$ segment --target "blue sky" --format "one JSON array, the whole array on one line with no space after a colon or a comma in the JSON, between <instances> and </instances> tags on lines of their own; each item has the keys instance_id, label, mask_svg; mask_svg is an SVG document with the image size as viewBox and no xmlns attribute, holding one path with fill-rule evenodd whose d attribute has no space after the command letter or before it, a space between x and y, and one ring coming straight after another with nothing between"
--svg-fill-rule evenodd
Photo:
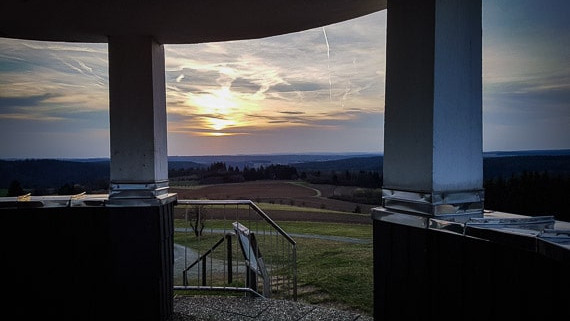
<instances>
[{"instance_id":1,"label":"blue sky","mask_svg":"<svg viewBox=\"0 0 570 321\"><path fill-rule=\"evenodd\" d=\"M204 155L326 152L383 152L383 134L386 10L345 22L286 35L254 40L188 45L165 45L169 155ZM483 0L483 147L484 151L507 150L570 149L570 18L570 1ZM0 158L109 157L108 75L107 45L26 41L0 38L0 136Z\"/></svg>"}]
</instances>

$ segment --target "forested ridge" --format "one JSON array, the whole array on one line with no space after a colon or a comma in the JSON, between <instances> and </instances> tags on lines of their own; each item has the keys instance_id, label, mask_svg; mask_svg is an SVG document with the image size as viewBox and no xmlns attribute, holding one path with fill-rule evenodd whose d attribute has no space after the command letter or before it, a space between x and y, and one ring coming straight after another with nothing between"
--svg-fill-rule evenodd
<instances>
[{"instance_id":1,"label":"forested ridge","mask_svg":"<svg viewBox=\"0 0 570 321\"><path fill-rule=\"evenodd\" d=\"M570 154L552 155L495 155L483 158L485 198L485 207L489 209L534 216L541 215L554 215L559 219L570 221L569 202L565 194L570 188ZM188 185L230 183L268 179L291 180L302 180L315 184L325 184L358 186L368 189L378 189L382 187L382 156L360 156L327 161L322 161L287 164L278 164L269 162L253 167L246 166L242 167L228 165L223 162L215 162L208 165L189 161L169 161L169 179L172 185ZM81 161L71 160L37 159L26 159L22 160L0 160L0 189L7 193L29 192L34 195L65 194L107 192L109 181L110 164L108 160ZM381 204L376 192L367 203Z\"/></svg>"}]
</instances>

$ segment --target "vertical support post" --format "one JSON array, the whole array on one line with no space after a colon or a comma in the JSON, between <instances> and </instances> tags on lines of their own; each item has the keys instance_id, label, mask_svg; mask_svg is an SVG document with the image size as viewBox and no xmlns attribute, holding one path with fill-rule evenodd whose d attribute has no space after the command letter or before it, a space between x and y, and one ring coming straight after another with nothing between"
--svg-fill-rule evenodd
<instances>
[{"instance_id":1,"label":"vertical support post","mask_svg":"<svg viewBox=\"0 0 570 321\"><path fill-rule=\"evenodd\" d=\"M230 234L226 234L225 236L226 240L226 248L227 252L226 253L228 265L228 284L232 284L233 282L233 275L232 254L232 239Z\"/></svg>"},{"instance_id":2,"label":"vertical support post","mask_svg":"<svg viewBox=\"0 0 570 321\"><path fill-rule=\"evenodd\" d=\"M429 295L431 287L436 286L429 277L429 261L438 253L438 247L427 238L431 218L436 218L463 223L473 217L483 217L482 90L482 0L394 0L387 3L387 54L382 207L372 209L374 240L374 316L376 320L417 319L417 311L429 311L434 301ZM457 298L461 293L454 293Z\"/></svg>"},{"instance_id":3,"label":"vertical support post","mask_svg":"<svg viewBox=\"0 0 570 321\"><path fill-rule=\"evenodd\" d=\"M112 288L138 294L128 295L113 302L120 302L120 310L131 311L133 305L141 305L155 310L157 315L141 312L136 319L171 320L173 308L173 281L172 277L173 261L173 207L177 195L168 193L167 126L166 111L164 47L147 36L110 36L108 45L109 57L110 121L110 194L106 206L113 208L108 229L114 233L106 233L111 239L115 256L109 262L116 281ZM127 280L135 280L146 287L142 280L152 284L159 284L158 288L148 287L149 291L140 291L140 287L134 286ZM160 218L150 221L141 221L146 216ZM138 225L145 232L136 234ZM161 255L149 256L156 251ZM115 248L117 244L121 245L120 251ZM130 214L135 217L135 226ZM117 296L122 293L115 291Z\"/></svg>"},{"instance_id":4,"label":"vertical support post","mask_svg":"<svg viewBox=\"0 0 570 321\"><path fill-rule=\"evenodd\" d=\"M110 200L141 199L153 199L168 194L167 126L166 109L164 47L150 37L142 36L110 36L108 45L109 57L110 120L111 171L110 176Z\"/></svg>"},{"instance_id":5,"label":"vertical support post","mask_svg":"<svg viewBox=\"0 0 570 321\"><path fill-rule=\"evenodd\" d=\"M384 140L383 187L383 207L390 211L402 211L421 215L447 217L453 216L455 220L483 214L482 104L482 51L481 0L409 0L409 1L388 1L387 36L386 101Z\"/></svg>"},{"instance_id":6,"label":"vertical support post","mask_svg":"<svg viewBox=\"0 0 570 321\"><path fill-rule=\"evenodd\" d=\"M207 256L203 256L202 259L202 286L206 286L207 284L207 263L206 258L207 260Z\"/></svg>"}]
</instances>

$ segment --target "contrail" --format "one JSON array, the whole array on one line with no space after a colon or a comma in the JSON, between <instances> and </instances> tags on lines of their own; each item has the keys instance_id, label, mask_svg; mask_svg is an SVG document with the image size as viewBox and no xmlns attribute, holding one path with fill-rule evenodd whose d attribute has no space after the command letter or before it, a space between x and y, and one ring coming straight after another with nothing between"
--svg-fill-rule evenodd
<instances>
[{"instance_id":1,"label":"contrail","mask_svg":"<svg viewBox=\"0 0 570 321\"><path fill-rule=\"evenodd\" d=\"M330 48L327 36L326 31L324 27L322 27L323 32L327 49L327 65L329 73L329 101L332 101L332 84L330 74Z\"/></svg>"},{"instance_id":2,"label":"contrail","mask_svg":"<svg viewBox=\"0 0 570 321\"><path fill-rule=\"evenodd\" d=\"M323 32L326 44L327 50L327 58L331 59L330 58L330 48L327 36L326 31L324 27L322 27Z\"/></svg>"}]
</instances>

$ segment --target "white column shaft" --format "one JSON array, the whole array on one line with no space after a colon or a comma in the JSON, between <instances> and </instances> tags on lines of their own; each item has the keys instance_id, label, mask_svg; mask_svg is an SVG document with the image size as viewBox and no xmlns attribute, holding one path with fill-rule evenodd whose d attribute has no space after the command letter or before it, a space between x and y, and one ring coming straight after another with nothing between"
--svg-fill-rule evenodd
<instances>
[{"instance_id":1,"label":"white column shaft","mask_svg":"<svg viewBox=\"0 0 570 321\"><path fill-rule=\"evenodd\" d=\"M168 176L167 143L167 123L166 112L164 48L150 37L138 36L109 37L109 45L110 126L111 168L110 176L112 187L142 184L167 184Z\"/></svg>"},{"instance_id":2,"label":"white column shaft","mask_svg":"<svg viewBox=\"0 0 570 321\"><path fill-rule=\"evenodd\" d=\"M386 209L432 215L481 215L483 206L482 107L482 47L481 0L416 0L388 1L387 40L387 55L383 179L383 205Z\"/></svg>"},{"instance_id":3,"label":"white column shaft","mask_svg":"<svg viewBox=\"0 0 570 321\"><path fill-rule=\"evenodd\" d=\"M481 2L476 0L413 0L409 1L388 1L387 67L384 160L384 184L386 188L415 191L453 191L481 189L483 181L482 166L482 113L481 64L482 60L481 45Z\"/></svg>"}]
</instances>

